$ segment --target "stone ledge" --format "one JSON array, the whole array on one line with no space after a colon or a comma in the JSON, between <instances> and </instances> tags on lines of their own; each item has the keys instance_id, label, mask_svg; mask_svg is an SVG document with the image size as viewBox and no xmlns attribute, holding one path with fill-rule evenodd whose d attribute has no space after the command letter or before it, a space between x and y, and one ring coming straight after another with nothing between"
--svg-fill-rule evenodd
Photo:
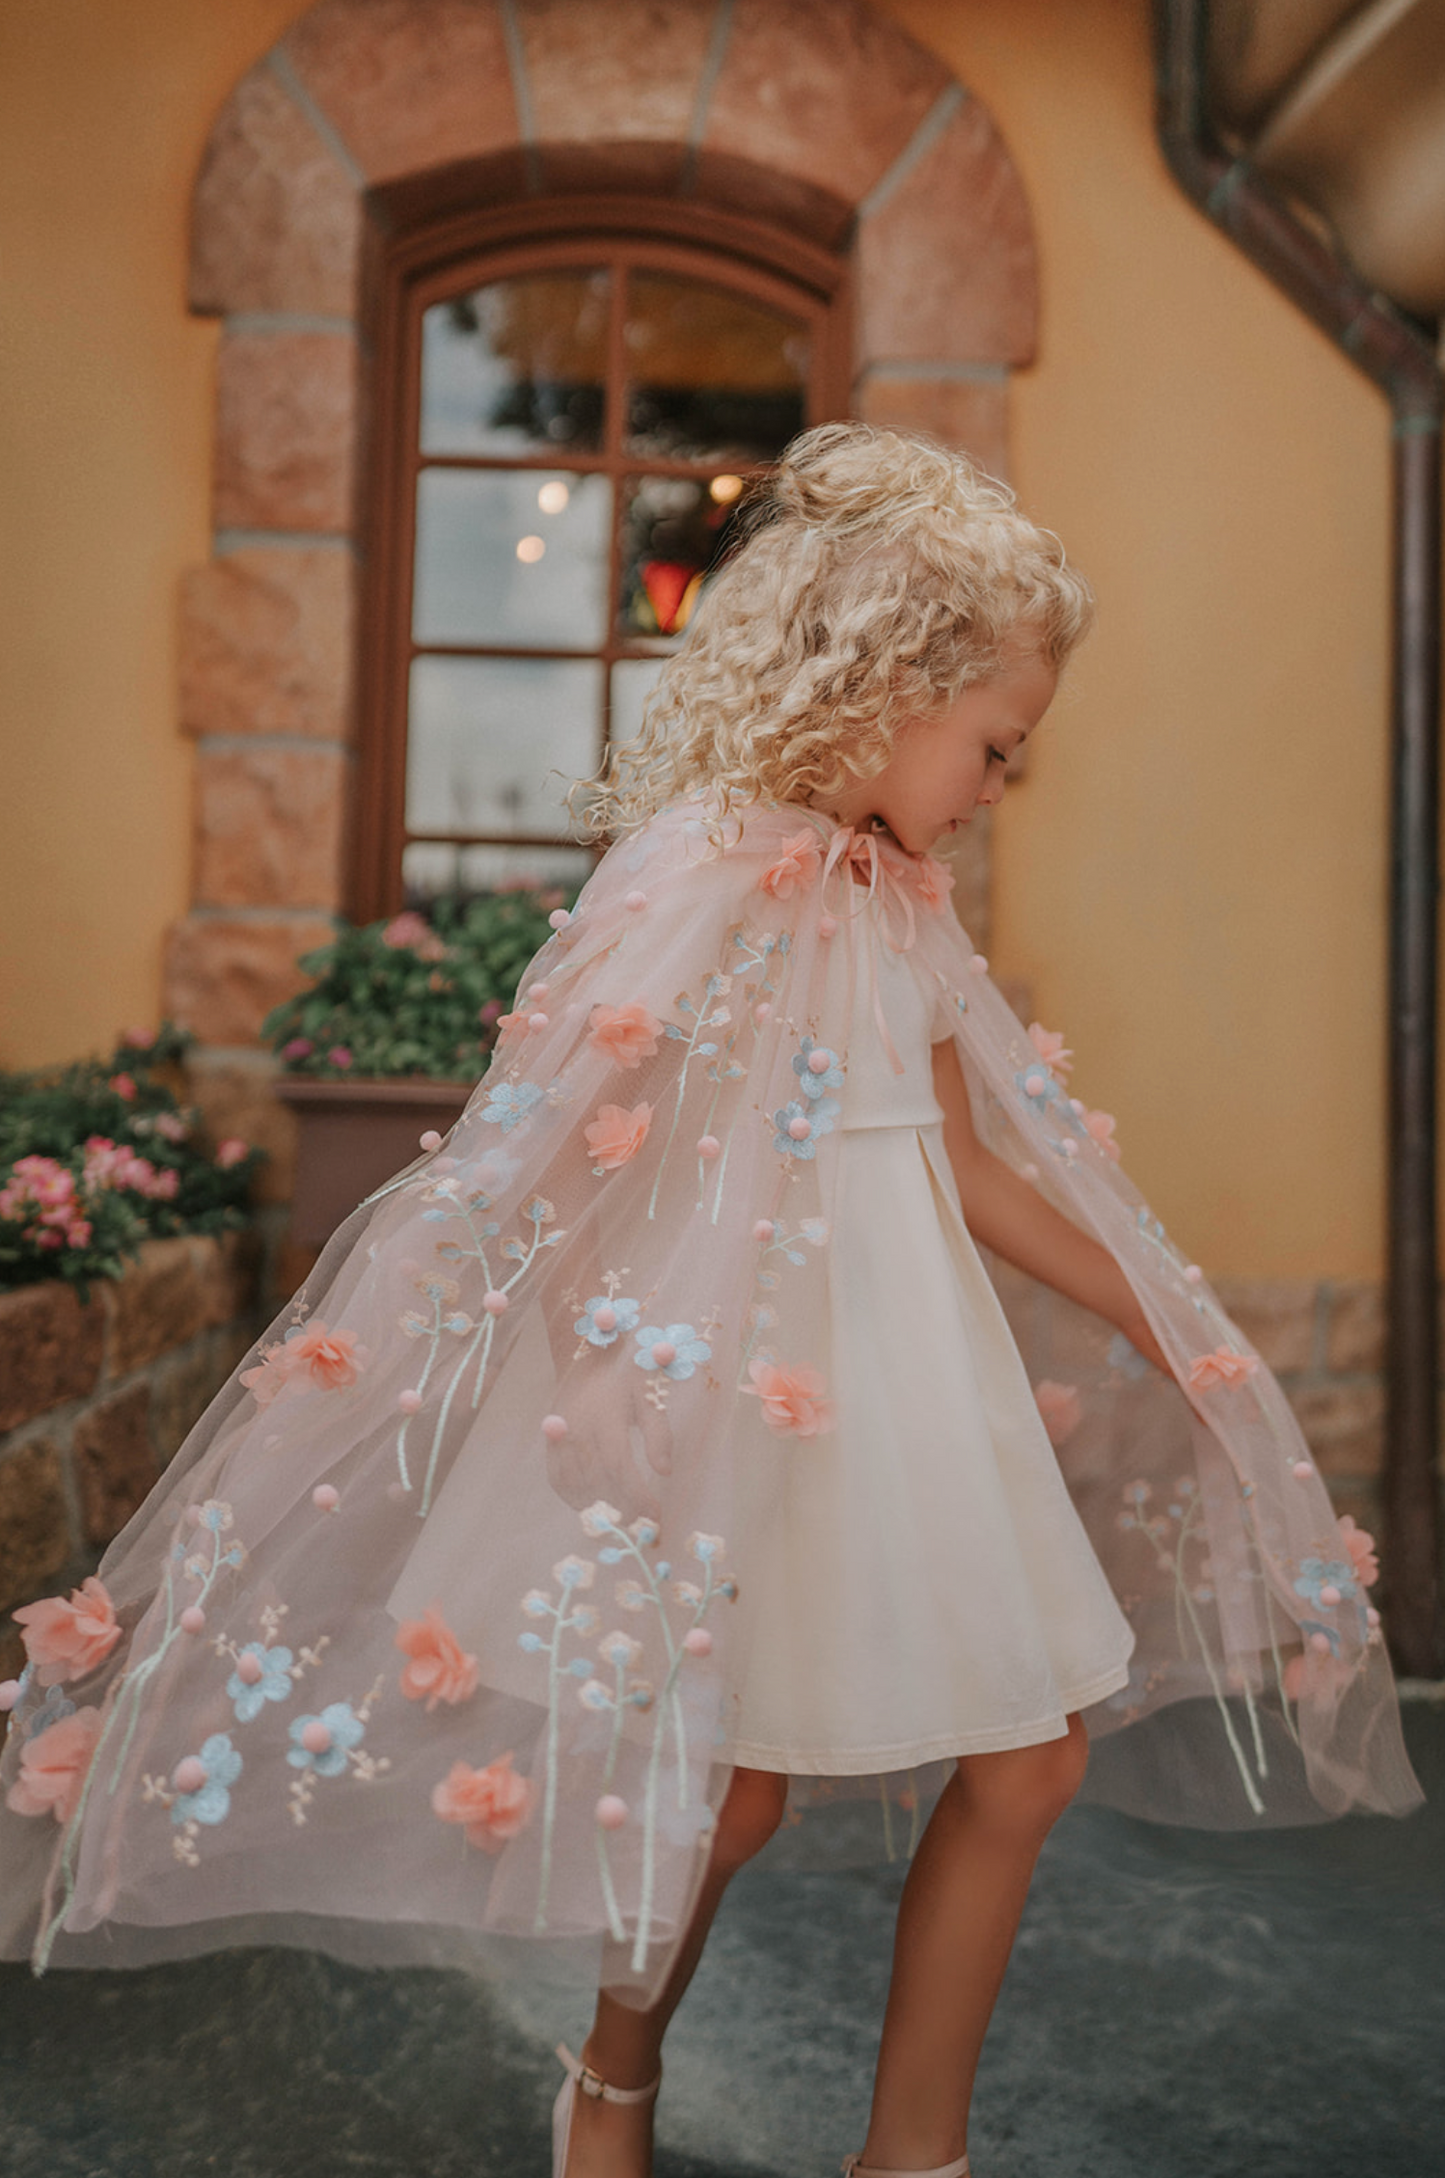
<instances>
[{"instance_id":1,"label":"stone ledge","mask_svg":"<svg viewBox=\"0 0 1445 2178\"><path fill-rule=\"evenodd\" d=\"M73 1287L55 1279L0 1294L0 1432L10 1430L61 1403L85 1395L97 1382L101 1372L105 1322L103 1300L93 1287L89 1304L82 1306Z\"/></svg>"}]
</instances>

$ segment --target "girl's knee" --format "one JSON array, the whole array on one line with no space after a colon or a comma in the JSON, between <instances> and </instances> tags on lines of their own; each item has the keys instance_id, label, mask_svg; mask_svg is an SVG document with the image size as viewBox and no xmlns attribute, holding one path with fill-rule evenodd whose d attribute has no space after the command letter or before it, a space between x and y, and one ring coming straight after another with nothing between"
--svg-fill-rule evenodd
<instances>
[{"instance_id":1,"label":"girl's knee","mask_svg":"<svg viewBox=\"0 0 1445 2178\"><path fill-rule=\"evenodd\" d=\"M978 1817L994 1821L1014 1835L1022 1829L1043 1836L1066 1810L1082 1784L1088 1758L1088 1736L1078 1715L1070 1716L1066 1736L996 1756L967 1758L959 1767L970 1810Z\"/></svg>"},{"instance_id":2,"label":"girl's knee","mask_svg":"<svg viewBox=\"0 0 1445 2178\"><path fill-rule=\"evenodd\" d=\"M781 1821L787 1796L787 1778L780 1774L739 1768L734 1770L729 1789L718 1813L713 1848L714 1863L730 1872L742 1866L766 1845Z\"/></svg>"}]
</instances>

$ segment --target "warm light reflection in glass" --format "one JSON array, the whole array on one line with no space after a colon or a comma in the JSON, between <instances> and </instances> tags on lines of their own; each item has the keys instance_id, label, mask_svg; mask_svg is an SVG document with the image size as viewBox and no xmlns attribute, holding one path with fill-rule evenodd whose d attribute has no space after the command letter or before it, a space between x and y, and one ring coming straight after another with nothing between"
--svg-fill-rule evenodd
<instances>
[{"instance_id":1,"label":"warm light reflection in glass","mask_svg":"<svg viewBox=\"0 0 1445 2178\"><path fill-rule=\"evenodd\" d=\"M528 535L519 540L515 549L517 559L525 564L534 564L542 559L546 550L545 541L538 535Z\"/></svg>"},{"instance_id":2,"label":"warm light reflection in glass","mask_svg":"<svg viewBox=\"0 0 1445 2178\"><path fill-rule=\"evenodd\" d=\"M568 485L560 479L544 482L537 493L537 502L540 510L548 514L556 514L565 510L569 502L570 494Z\"/></svg>"},{"instance_id":3,"label":"warm light reflection in glass","mask_svg":"<svg viewBox=\"0 0 1445 2178\"><path fill-rule=\"evenodd\" d=\"M723 473L713 477L709 484L709 493L714 502L720 505L729 505L740 496L744 487L743 479L735 474Z\"/></svg>"}]
</instances>

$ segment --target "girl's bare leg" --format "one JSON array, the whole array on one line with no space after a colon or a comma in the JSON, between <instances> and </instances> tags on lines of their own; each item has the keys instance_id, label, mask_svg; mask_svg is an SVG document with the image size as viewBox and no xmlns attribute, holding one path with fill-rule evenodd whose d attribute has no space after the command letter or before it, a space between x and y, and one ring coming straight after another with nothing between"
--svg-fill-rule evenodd
<instances>
[{"instance_id":1,"label":"girl's bare leg","mask_svg":"<svg viewBox=\"0 0 1445 2178\"><path fill-rule=\"evenodd\" d=\"M600 1992L594 2024L580 2055L608 2083L623 2088L644 2087L658 2075L664 2033L697 1967L716 1911L731 1876L766 1843L780 1821L786 1796L786 1779L774 1773L737 1769L722 1806L707 1869L683 1943L656 2003L644 2012ZM618 2105L577 2094L565 2178L646 2178L650 2170L654 2104Z\"/></svg>"},{"instance_id":2,"label":"girl's bare leg","mask_svg":"<svg viewBox=\"0 0 1445 2178\"><path fill-rule=\"evenodd\" d=\"M1006 1752L963 1758L937 1804L912 1863L900 1905L892 1973L863 2165L901 2171L925 2171L961 2157L967 2150L968 2113L978 2061L1044 1837L1079 1787L1087 1758L1087 1734L1078 1716L1072 1716L1067 1738Z\"/></svg>"}]
</instances>

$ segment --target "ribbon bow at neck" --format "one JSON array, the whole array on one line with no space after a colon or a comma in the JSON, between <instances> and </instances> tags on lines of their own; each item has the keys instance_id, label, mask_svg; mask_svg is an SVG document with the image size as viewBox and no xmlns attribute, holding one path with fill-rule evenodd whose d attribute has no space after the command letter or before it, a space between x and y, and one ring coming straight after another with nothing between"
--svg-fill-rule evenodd
<instances>
[{"instance_id":1,"label":"ribbon bow at neck","mask_svg":"<svg viewBox=\"0 0 1445 2178\"><path fill-rule=\"evenodd\" d=\"M907 952L916 941L917 929L909 884L897 865L902 859L873 833L842 826L833 835L823 864L821 889L826 912L828 883L836 871L843 868L867 884L864 900L843 908L841 919L850 947L850 982L856 970L855 922L878 902L882 911L876 920L870 913L866 924L868 964L874 1020L894 1075L906 1071L889 1031L881 1000L877 968L876 932L879 922L893 952ZM895 935L895 917L901 921L901 935Z\"/></svg>"}]
</instances>

